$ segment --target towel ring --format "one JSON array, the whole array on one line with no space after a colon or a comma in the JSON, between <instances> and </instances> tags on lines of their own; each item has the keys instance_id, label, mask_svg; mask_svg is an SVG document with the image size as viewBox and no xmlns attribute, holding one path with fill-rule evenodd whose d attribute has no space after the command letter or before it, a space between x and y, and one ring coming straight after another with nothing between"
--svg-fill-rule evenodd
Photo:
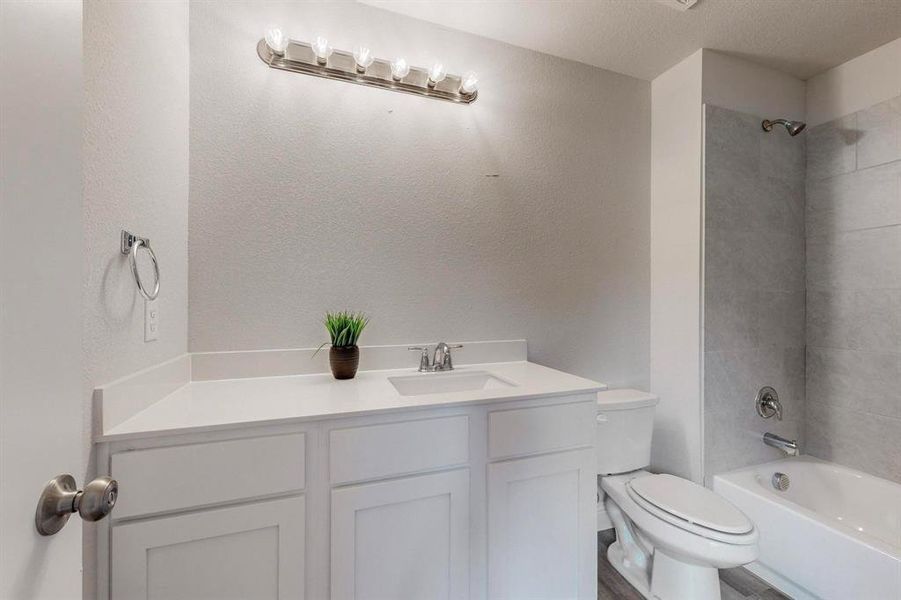
<instances>
[{"instance_id":1,"label":"towel ring","mask_svg":"<svg viewBox=\"0 0 901 600\"><path fill-rule=\"evenodd\" d=\"M149 301L155 300L158 296L160 288L160 273L158 261L154 252L150 245L150 239L139 237L127 231L122 230L121 252L130 256L130 263L132 272L139 291L144 298ZM142 248L148 253L151 260L154 271L155 281L152 292L148 292L140 276L137 264L137 253Z\"/></svg>"}]
</instances>

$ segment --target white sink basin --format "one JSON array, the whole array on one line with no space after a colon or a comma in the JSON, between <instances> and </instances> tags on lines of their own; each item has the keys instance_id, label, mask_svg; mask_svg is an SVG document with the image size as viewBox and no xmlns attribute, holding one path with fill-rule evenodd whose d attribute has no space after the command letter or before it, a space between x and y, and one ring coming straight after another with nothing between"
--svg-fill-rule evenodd
<instances>
[{"instance_id":1,"label":"white sink basin","mask_svg":"<svg viewBox=\"0 0 901 600\"><path fill-rule=\"evenodd\" d=\"M467 372L444 373L426 373L408 376L391 377L387 378L402 396L414 396L441 393L449 393L514 387L515 384L509 383L485 371L465 371Z\"/></svg>"}]
</instances>

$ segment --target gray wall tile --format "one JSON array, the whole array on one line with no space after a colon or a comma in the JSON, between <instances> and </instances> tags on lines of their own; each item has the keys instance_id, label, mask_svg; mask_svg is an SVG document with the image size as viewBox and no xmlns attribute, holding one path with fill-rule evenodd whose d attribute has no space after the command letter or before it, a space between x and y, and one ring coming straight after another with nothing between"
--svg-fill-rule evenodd
<instances>
[{"instance_id":1,"label":"gray wall tile","mask_svg":"<svg viewBox=\"0 0 901 600\"><path fill-rule=\"evenodd\" d=\"M806 442L805 453L864 471L890 480L901 481L901 436L901 419L880 416L820 403L807 403L805 419Z\"/></svg>"},{"instance_id":2,"label":"gray wall tile","mask_svg":"<svg viewBox=\"0 0 901 600\"><path fill-rule=\"evenodd\" d=\"M857 114L853 114L812 128L807 132L807 159L806 163L808 179L818 179L850 172L856 169L856 145L859 135L857 128Z\"/></svg>"},{"instance_id":3,"label":"gray wall tile","mask_svg":"<svg viewBox=\"0 0 901 600\"><path fill-rule=\"evenodd\" d=\"M707 104L705 123L710 135L706 135L705 144L705 162L715 170L721 170L736 176L749 175L756 176L760 171L760 145L764 133L760 126L761 118L713 106Z\"/></svg>"},{"instance_id":4,"label":"gray wall tile","mask_svg":"<svg viewBox=\"0 0 901 600\"><path fill-rule=\"evenodd\" d=\"M802 291L762 290L757 293L756 303L758 314L757 318L758 338L761 346L775 346L784 348L801 346L805 339L806 315L806 293Z\"/></svg>"},{"instance_id":5,"label":"gray wall tile","mask_svg":"<svg viewBox=\"0 0 901 600\"><path fill-rule=\"evenodd\" d=\"M773 231L729 230L722 228L710 227L705 230L705 285L742 290L766 289L788 291L805 290L805 273L804 268L805 246L803 236L799 233L792 235Z\"/></svg>"},{"instance_id":6,"label":"gray wall tile","mask_svg":"<svg viewBox=\"0 0 901 600\"><path fill-rule=\"evenodd\" d=\"M712 226L707 226L704 235L705 286L741 290L755 290L760 288L763 283L758 262L760 239L755 232L730 229Z\"/></svg>"},{"instance_id":7,"label":"gray wall tile","mask_svg":"<svg viewBox=\"0 0 901 600\"><path fill-rule=\"evenodd\" d=\"M901 96L878 104L857 113L857 125L860 135L857 144L857 168L860 169L893 161L901 160Z\"/></svg>"},{"instance_id":8,"label":"gray wall tile","mask_svg":"<svg viewBox=\"0 0 901 600\"><path fill-rule=\"evenodd\" d=\"M757 213L760 215L754 225L759 224L760 229L802 237L805 233L805 184L803 179L789 180L762 174L755 187L758 193L757 199L759 208Z\"/></svg>"},{"instance_id":9,"label":"gray wall tile","mask_svg":"<svg viewBox=\"0 0 901 600\"><path fill-rule=\"evenodd\" d=\"M724 168L708 165L706 170L705 191L705 222L709 228L727 231L766 231L803 236L805 224L804 203L805 190L803 180L790 181L764 174L731 173Z\"/></svg>"},{"instance_id":10,"label":"gray wall tile","mask_svg":"<svg viewBox=\"0 0 901 600\"><path fill-rule=\"evenodd\" d=\"M827 288L812 288L807 289L806 324L806 339L808 345L823 347L851 349L855 326L853 316L856 291Z\"/></svg>"},{"instance_id":11,"label":"gray wall tile","mask_svg":"<svg viewBox=\"0 0 901 600\"><path fill-rule=\"evenodd\" d=\"M756 246L761 259L757 262L757 279L762 282L762 288L766 289L788 291L797 291L805 289L805 241L803 235L787 235L774 232L765 232L758 235Z\"/></svg>"},{"instance_id":12,"label":"gray wall tile","mask_svg":"<svg viewBox=\"0 0 901 600\"><path fill-rule=\"evenodd\" d=\"M775 419L763 420L757 415L751 402L746 412L742 414L720 411L705 411L704 433L705 437L705 473L708 475L783 458L784 454L777 449L765 445L762 440L763 433L770 432L791 439L799 439L802 427L801 421L786 419L779 421Z\"/></svg>"},{"instance_id":13,"label":"gray wall tile","mask_svg":"<svg viewBox=\"0 0 901 600\"><path fill-rule=\"evenodd\" d=\"M806 453L901 482L901 225L901 98L896 98L842 119L812 136L808 146L807 215L807 338L805 427ZM838 142L838 131L843 128L849 136L853 128L857 134L854 144L856 161L849 160L848 147Z\"/></svg>"},{"instance_id":14,"label":"gray wall tile","mask_svg":"<svg viewBox=\"0 0 901 600\"><path fill-rule=\"evenodd\" d=\"M704 382L705 386L705 409L745 414L751 420L759 419L755 411L754 400L759 389L767 385L774 387L779 393L785 417L794 420L802 420L805 398L805 351L804 347L788 348L773 346L762 346L749 350L705 352Z\"/></svg>"},{"instance_id":15,"label":"gray wall tile","mask_svg":"<svg viewBox=\"0 0 901 600\"><path fill-rule=\"evenodd\" d=\"M807 235L814 237L861 229L901 224L901 160L862 171L858 171L824 179L808 181L806 191L807 223Z\"/></svg>"},{"instance_id":16,"label":"gray wall tile","mask_svg":"<svg viewBox=\"0 0 901 600\"><path fill-rule=\"evenodd\" d=\"M788 140L784 132L776 130L777 135L770 135L760 136L760 171L762 175L776 178L783 181L795 184L801 184L805 181L807 154L806 150L807 138L804 134ZM760 120L755 118L756 123L759 127Z\"/></svg>"},{"instance_id":17,"label":"gray wall tile","mask_svg":"<svg viewBox=\"0 0 901 600\"><path fill-rule=\"evenodd\" d=\"M705 134L705 211L704 378L705 476L780 457L780 453L761 444L763 431L801 438L803 452L901 482L901 97L808 130L805 140L784 135L759 135L759 117L708 106ZM783 422L759 419L754 410L753 397L763 384L777 388L786 414Z\"/></svg>"},{"instance_id":18,"label":"gray wall tile","mask_svg":"<svg viewBox=\"0 0 901 600\"><path fill-rule=\"evenodd\" d=\"M853 290L830 288L810 288L807 293L807 342L810 346L853 350L901 352L901 290L896 289L880 290Z\"/></svg>"},{"instance_id":19,"label":"gray wall tile","mask_svg":"<svg viewBox=\"0 0 901 600\"><path fill-rule=\"evenodd\" d=\"M888 351L901 352L901 289L890 289L888 290L860 290L855 294L852 309L853 329L851 333L851 348L867 351ZM897 392L901 398L901 385Z\"/></svg>"},{"instance_id":20,"label":"gray wall tile","mask_svg":"<svg viewBox=\"0 0 901 600\"><path fill-rule=\"evenodd\" d=\"M759 331L759 323L758 292L754 290L745 290L730 288L722 288L706 287L705 292L705 307L704 330L705 351L750 349L758 346L760 342Z\"/></svg>"},{"instance_id":21,"label":"gray wall tile","mask_svg":"<svg viewBox=\"0 0 901 600\"><path fill-rule=\"evenodd\" d=\"M901 287L901 226L887 227L838 233L834 235L810 237L807 243L807 287L838 287L844 289L880 289Z\"/></svg>"},{"instance_id":22,"label":"gray wall tile","mask_svg":"<svg viewBox=\"0 0 901 600\"><path fill-rule=\"evenodd\" d=\"M874 352L829 348L807 347L807 379L806 390L808 405L827 404L853 410L879 415L901 418L901 401L898 396L901 385L901 353Z\"/></svg>"},{"instance_id":23,"label":"gray wall tile","mask_svg":"<svg viewBox=\"0 0 901 600\"><path fill-rule=\"evenodd\" d=\"M767 431L798 439L802 434L805 396L805 317L806 307L805 274L805 139L792 138L779 129L767 134L760 129L761 117L708 106L706 124L704 242L705 291L704 296L704 380L705 476L781 457L781 452L762 444L762 434ZM778 390L786 418L781 422L760 419L753 404L758 389L769 384Z\"/></svg>"}]
</instances>

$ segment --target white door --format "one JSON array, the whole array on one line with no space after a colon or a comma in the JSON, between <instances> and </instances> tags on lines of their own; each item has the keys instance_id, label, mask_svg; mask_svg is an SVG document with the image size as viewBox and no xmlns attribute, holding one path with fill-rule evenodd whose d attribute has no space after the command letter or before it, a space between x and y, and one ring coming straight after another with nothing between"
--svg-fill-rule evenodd
<instances>
[{"instance_id":1,"label":"white door","mask_svg":"<svg viewBox=\"0 0 901 600\"><path fill-rule=\"evenodd\" d=\"M331 504L331 600L358 599L386 600L407 598L420 600L466 598L469 594L469 469L452 471L347 487L333 490Z\"/></svg>"},{"instance_id":2,"label":"white door","mask_svg":"<svg viewBox=\"0 0 901 600\"><path fill-rule=\"evenodd\" d=\"M76 515L55 537L40 537L36 532L33 515L43 484L60 473L70 473L83 485L87 442L84 435L81 362L82 244L82 9L82 2L64 0L51 2L0 2L0 598L17 600L34 598L77 599L82 597L82 523Z\"/></svg>"},{"instance_id":3,"label":"white door","mask_svg":"<svg viewBox=\"0 0 901 600\"><path fill-rule=\"evenodd\" d=\"M243 600L248 599L301 600L304 596L305 511L303 496L248 504L112 526L111 598L115 600Z\"/></svg>"},{"instance_id":4,"label":"white door","mask_svg":"<svg viewBox=\"0 0 901 600\"><path fill-rule=\"evenodd\" d=\"M493 599L564 598L592 599L596 597L596 575L595 450L586 449L490 464L488 468L489 597Z\"/></svg>"}]
</instances>

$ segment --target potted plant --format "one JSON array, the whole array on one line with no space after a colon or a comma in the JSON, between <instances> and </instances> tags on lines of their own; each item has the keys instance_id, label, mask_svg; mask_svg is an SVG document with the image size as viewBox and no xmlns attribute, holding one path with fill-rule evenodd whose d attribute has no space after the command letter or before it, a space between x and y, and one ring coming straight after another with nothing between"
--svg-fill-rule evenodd
<instances>
[{"instance_id":1,"label":"potted plant","mask_svg":"<svg viewBox=\"0 0 901 600\"><path fill-rule=\"evenodd\" d=\"M359 350L357 343L359 338L369 321L368 317L363 313L353 313L347 311L333 312L326 312L324 324L329 334L331 346L329 353L330 366L334 377L339 380L354 378L359 365ZM316 352L318 353L328 342L322 344Z\"/></svg>"}]
</instances>

